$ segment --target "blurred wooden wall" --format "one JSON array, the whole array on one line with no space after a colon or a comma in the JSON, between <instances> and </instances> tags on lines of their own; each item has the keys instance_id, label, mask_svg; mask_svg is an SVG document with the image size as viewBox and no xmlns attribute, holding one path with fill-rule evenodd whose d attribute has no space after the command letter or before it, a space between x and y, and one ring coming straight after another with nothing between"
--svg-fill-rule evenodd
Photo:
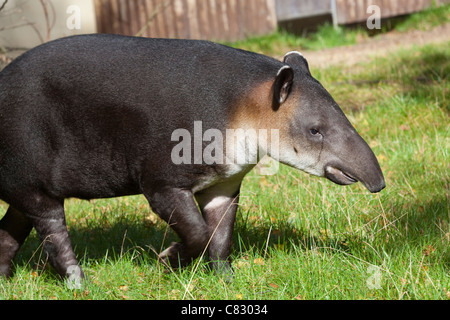
<instances>
[{"instance_id":1,"label":"blurred wooden wall","mask_svg":"<svg viewBox=\"0 0 450 320\"><path fill-rule=\"evenodd\" d=\"M388 18L401 15L408 14L423 10L433 5L439 5L450 2L447 0L335 0L337 13L337 24L347 24L366 21L370 13L367 13L367 8L371 5L376 5L380 8L381 18Z\"/></svg>"},{"instance_id":2,"label":"blurred wooden wall","mask_svg":"<svg viewBox=\"0 0 450 320\"><path fill-rule=\"evenodd\" d=\"M275 0L277 16L279 22L312 17L323 15L332 15L334 24L338 24L342 25L366 21L373 11L367 12L369 5L377 5L380 9L380 14L381 18L388 18L401 15L413 13L428 8L434 4L438 6L450 2L449 0Z\"/></svg>"},{"instance_id":3,"label":"blurred wooden wall","mask_svg":"<svg viewBox=\"0 0 450 320\"><path fill-rule=\"evenodd\" d=\"M112 33L130 35L136 35L149 37L198 39L204 39L220 41L233 41L256 35L266 34L275 31L277 24L275 8L275 0L132 0L95 0L97 27L99 33Z\"/></svg>"}]
</instances>

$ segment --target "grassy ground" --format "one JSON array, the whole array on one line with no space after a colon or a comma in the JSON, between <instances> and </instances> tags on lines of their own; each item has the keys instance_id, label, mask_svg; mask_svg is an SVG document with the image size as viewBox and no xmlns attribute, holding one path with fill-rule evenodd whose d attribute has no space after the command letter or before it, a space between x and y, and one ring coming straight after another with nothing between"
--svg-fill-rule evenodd
<instances>
[{"instance_id":1,"label":"grassy ground","mask_svg":"<svg viewBox=\"0 0 450 320\"><path fill-rule=\"evenodd\" d=\"M210 273L202 259L184 269L168 274L157 261L155 253L177 238L150 210L144 198L139 196L87 202L74 199L66 200L67 223L75 250L89 279L81 289L71 289L48 266L34 230L15 259L16 274L10 281L0 279L0 299L450 299L450 287L449 138L449 103L450 45L445 43L415 48L351 67L340 66L312 70L313 75L330 91L360 133L372 147L379 160L386 177L387 188L379 194L371 194L359 184L343 187L283 166L275 176L261 176L253 172L244 181L234 237L233 266L236 273L231 283ZM8 206L0 204L0 218Z\"/></svg>"}]
</instances>

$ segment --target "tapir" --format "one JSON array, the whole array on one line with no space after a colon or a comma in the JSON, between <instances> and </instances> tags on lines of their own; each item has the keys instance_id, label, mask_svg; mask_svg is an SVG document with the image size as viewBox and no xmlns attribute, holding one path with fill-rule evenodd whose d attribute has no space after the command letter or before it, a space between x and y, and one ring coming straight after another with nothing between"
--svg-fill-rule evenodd
<instances>
[{"instance_id":1,"label":"tapir","mask_svg":"<svg viewBox=\"0 0 450 320\"><path fill-rule=\"evenodd\" d=\"M352 125L327 91L312 75L304 57L297 51L287 53L282 61L267 56L206 41L144 38L126 36L94 34L68 37L52 41L29 50L11 63L0 74L0 198L10 206L0 222L0 274L9 278L13 273L12 260L33 227L43 244L50 263L60 276L67 277L75 267L80 268L70 241L65 219L64 199L73 197L83 199L104 198L143 194L154 212L167 222L181 239L159 254L160 261L175 267L184 266L205 252L213 269L219 272L231 272L230 255L234 222L238 205L241 182L262 156L267 155L282 163L342 185L348 185L359 181L371 192L378 192L385 187L384 177L374 153ZM173 134L179 130L195 135L195 123L200 123L202 132L222 133L223 151L217 149L211 153L216 161L181 156L185 161L174 161L174 148L181 143L181 136ZM241 128L277 132L277 143L272 144L271 135L246 135L244 139L227 139L226 130ZM208 140L197 141L193 139L181 153L207 147ZM248 161L230 161L230 157L249 151Z\"/></svg>"}]
</instances>

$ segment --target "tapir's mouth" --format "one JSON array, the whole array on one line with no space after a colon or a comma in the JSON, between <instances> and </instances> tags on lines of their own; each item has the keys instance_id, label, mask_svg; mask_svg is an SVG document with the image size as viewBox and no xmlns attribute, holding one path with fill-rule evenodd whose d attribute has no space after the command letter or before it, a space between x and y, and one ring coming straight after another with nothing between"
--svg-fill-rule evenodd
<instances>
[{"instance_id":1,"label":"tapir's mouth","mask_svg":"<svg viewBox=\"0 0 450 320\"><path fill-rule=\"evenodd\" d=\"M327 166L325 169L325 177L332 181L333 182L340 185L349 185L357 182L359 181L346 172L342 170L332 166Z\"/></svg>"}]
</instances>

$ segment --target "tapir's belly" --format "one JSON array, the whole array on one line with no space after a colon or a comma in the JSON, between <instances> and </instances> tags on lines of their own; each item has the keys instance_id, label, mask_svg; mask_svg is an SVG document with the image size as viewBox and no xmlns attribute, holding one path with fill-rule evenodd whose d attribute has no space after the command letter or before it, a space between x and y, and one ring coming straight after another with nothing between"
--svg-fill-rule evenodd
<instances>
[{"instance_id":1,"label":"tapir's belly","mask_svg":"<svg viewBox=\"0 0 450 320\"><path fill-rule=\"evenodd\" d=\"M59 197L65 198L70 197L75 197L83 199L104 198L136 194L141 193L138 180L133 173L133 169L128 167L125 156L117 156L108 159L107 155L99 155L97 152L92 154L78 155L74 154L70 160L67 157L54 159L53 165L49 168L50 172L50 180L47 185L51 189L50 191Z\"/></svg>"}]
</instances>

